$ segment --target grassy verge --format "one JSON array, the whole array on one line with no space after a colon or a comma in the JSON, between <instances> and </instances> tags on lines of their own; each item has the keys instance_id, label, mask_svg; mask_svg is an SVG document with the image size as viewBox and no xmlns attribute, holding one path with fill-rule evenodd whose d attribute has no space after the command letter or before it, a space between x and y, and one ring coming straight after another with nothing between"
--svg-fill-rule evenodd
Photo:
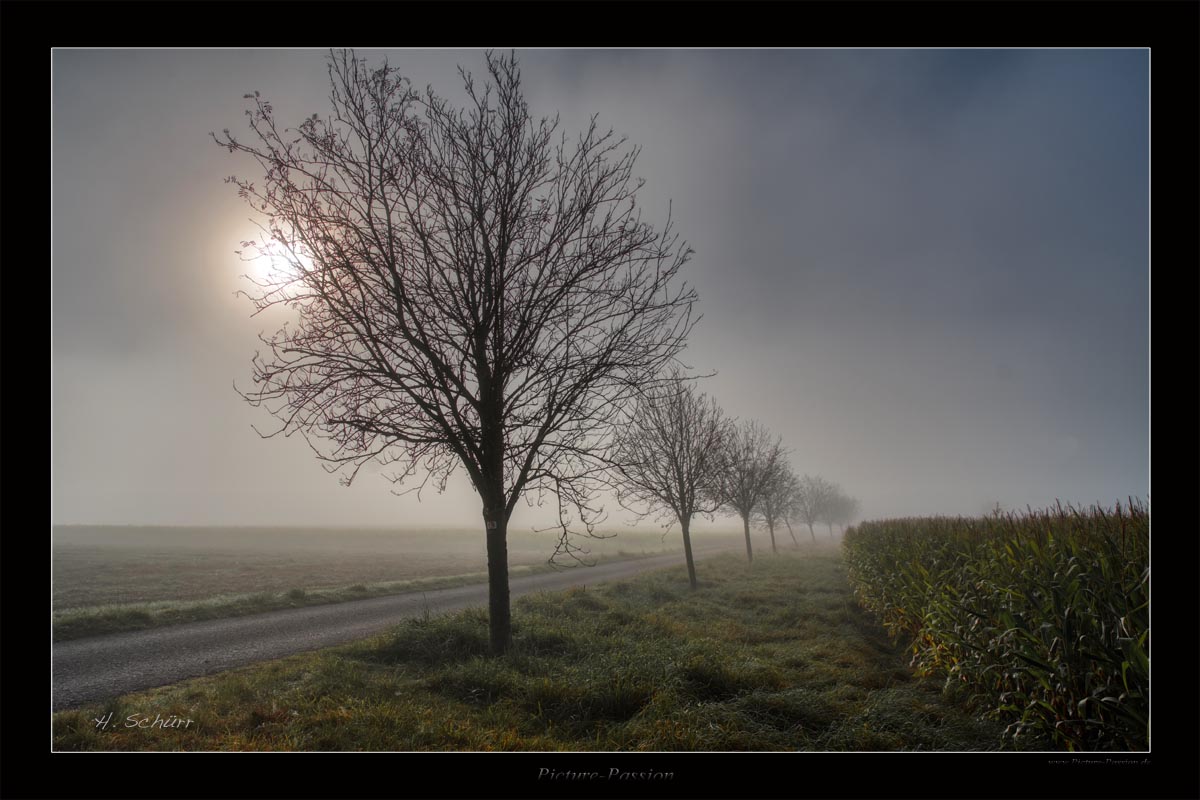
<instances>
[{"instance_id":1,"label":"grassy verge","mask_svg":"<svg viewBox=\"0 0 1200 800\"><path fill-rule=\"evenodd\" d=\"M856 605L838 552L827 549L758 559L751 571L736 554L699 561L700 592L690 593L682 566L599 587L525 596L515 601L513 652L501 658L488 658L486 614L476 609L441 618L413 620L385 634L356 643L118 698L107 703L53 715L54 745L57 750L704 750L965 750L998 748L1001 729L977 720L944 698L936 685L914 678L886 634Z\"/></svg>"},{"instance_id":2,"label":"grassy verge","mask_svg":"<svg viewBox=\"0 0 1200 800\"><path fill-rule=\"evenodd\" d=\"M359 583L335 587L307 588L298 587L283 591L262 591L254 593L221 595L201 600L140 602L69 608L52 612L52 641L61 641L176 624L240 616L282 609L351 601L417 591L428 591L487 582L487 572L473 572L459 575L437 576L385 582ZM555 571L549 564L511 566L509 575L514 578ZM621 552L615 556L592 558L597 563L609 563L660 555L661 552Z\"/></svg>"}]
</instances>

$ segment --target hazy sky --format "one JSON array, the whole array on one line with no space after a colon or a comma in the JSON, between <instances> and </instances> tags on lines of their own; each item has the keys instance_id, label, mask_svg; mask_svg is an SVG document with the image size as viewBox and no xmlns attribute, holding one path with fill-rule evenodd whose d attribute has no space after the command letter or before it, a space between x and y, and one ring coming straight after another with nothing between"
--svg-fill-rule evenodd
<instances>
[{"instance_id":1,"label":"hazy sky","mask_svg":"<svg viewBox=\"0 0 1200 800\"><path fill-rule=\"evenodd\" d=\"M996 501L1008 507L1146 497L1149 489L1148 52L1144 50L750 51L539 51L517 51L534 113L561 113L563 130L575 133L592 113L643 149L635 171L648 181L639 197L648 218L663 219L670 199L677 230L697 252L684 272L699 294L700 321L685 354L692 366L720 373L703 385L734 416L758 419L783 436L796 471L822 474L861 499L865 516L979 513ZM226 175L255 176L255 164L214 145L208 131L245 132L244 93L259 90L289 126L328 108L324 54L319 51L55 50L53 55L52 516L54 523L262 524L477 524L480 505L463 477L443 495L395 497L381 476L366 473L349 489L325 472L301 438L260 440L250 428L275 422L237 397L232 385L247 386L261 322L235 293L246 268L233 251L256 231ZM481 52L391 51L388 59L418 85L458 98L456 63L482 74ZM535 520L521 505L514 526Z\"/></svg>"}]
</instances>

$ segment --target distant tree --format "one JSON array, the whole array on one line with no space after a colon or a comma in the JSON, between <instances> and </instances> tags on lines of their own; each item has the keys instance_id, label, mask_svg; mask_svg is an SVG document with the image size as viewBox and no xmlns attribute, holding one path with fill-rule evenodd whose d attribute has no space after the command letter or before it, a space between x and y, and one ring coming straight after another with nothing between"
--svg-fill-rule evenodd
<instances>
[{"instance_id":1,"label":"distant tree","mask_svg":"<svg viewBox=\"0 0 1200 800\"><path fill-rule=\"evenodd\" d=\"M698 588L690 534L691 520L697 514L711 515L719 506L712 496L715 463L730 426L718 404L706 395L697 393L695 387L678 373L673 371L670 382L657 385L640 398L630 422L617 437L612 456L618 500L622 506L642 515L654 513L680 524L690 585L693 590Z\"/></svg>"},{"instance_id":2,"label":"distant tree","mask_svg":"<svg viewBox=\"0 0 1200 800\"><path fill-rule=\"evenodd\" d=\"M768 528L773 552L777 553L775 534L775 527L781 522L786 522L794 497L797 480L784 456L780 462L771 479L766 485L754 510L754 520ZM797 542L794 533L792 533L793 542Z\"/></svg>"},{"instance_id":3,"label":"distant tree","mask_svg":"<svg viewBox=\"0 0 1200 800\"><path fill-rule=\"evenodd\" d=\"M795 547L799 548L798 540L794 532L791 522L796 515L795 509L797 501L797 495L800 490L800 480L789 467L784 483L780 490L783 499L782 514L781 518L786 527Z\"/></svg>"},{"instance_id":4,"label":"distant tree","mask_svg":"<svg viewBox=\"0 0 1200 800\"><path fill-rule=\"evenodd\" d=\"M833 496L834 486L820 476L811 476L806 474L800 478L792 506L791 519L795 520L808 526L813 542L816 541L813 525L823 520L830 500Z\"/></svg>"},{"instance_id":5,"label":"distant tree","mask_svg":"<svg viewBox=\"0 0 1200 800\"><path fill-rule=\"evenodd\" d=\"M490 644L494 654L507 650L511 632L506 533L517 500L557 500L561 550L570 551L568 535L578 522L590 533L601 511L594 503L605 467L602 455L636 389L653 386L686 344L695 292L675 279L692 252L673 236L669 218L661 231L641 220L632 168L638 152L592 122L578 137L557 136L558 118L534 120L524 99L516 58L487 54L484 86L460 68L467 102L459 109L429 90L420 94L386 62L374 69L348 51L329 55L331 116L313 115L294 129L278 126L270 103L253 93L247 113L254 141L247 145L228 133L213 137L223 148L251 156L265 173L260 182L230 178L254 211L263 213L265 241L244 243L256 256L283 260L286 267L257 282L251 298L257 313L276 307L291 309L292 321L263 341L267 350L253 359L255 389L242 395L252 404L265 406L282 424L269 435L300 433L331 472L343 469L348 484L368 461L398 465L395 482L420 472L441 491L456 468L463 467L480 497L488 557Z\"/></svg>"},{"instance_id":6,"label":"distant tree","mask_svg":"<svg viewBox=\"0 0 1200 800\"><path fill-rule=\"evenodd\" d=\"M773 438L767 428L756 421L750 420L734 426L721 449L713 489L713 498L730 511L740 516L743 522L748 561L752 563L753 555L750 534L750 521L764 494L775 480L784 460L785 452L779 437Z\"/></svg>"},{"instance_id":7,"label":"distant tree","mask_svg":"<svg viewBox=\"0 0 1200 800\"><path fill-rule=\"evenodd\" d=\"M844 533L846 528L857 519L861 511L861 503L857 498L843 495L839 500L839 503L835 513L834 521L842 527Z\"/></svg>"},{"instance_id":8,"label":"distant tree","mask_svg":"<svg viewBox=\"0 0 1200 800\"><path fill-rule=\"evenodd\" d=\"M818 521L827 525L831 540L833 537L832 522L839 499L842 495L842 490L840 486L833 482L827 482L827 490L822 497L816 510Z\"/></svg>"},{"instance_id":9,"label":"distant tree","mask_svg":"<svg viewBox=\"0 0 1200 800\"><path fill-rule=\"evenodd\" d=\"M827 525L831 538L835 537L833 531L833 524L844 526L857 515L858 501L845 493L840 485L834 483L829 485L829 490L818 511L818 516Z\"/></svg>"}]
</instances>

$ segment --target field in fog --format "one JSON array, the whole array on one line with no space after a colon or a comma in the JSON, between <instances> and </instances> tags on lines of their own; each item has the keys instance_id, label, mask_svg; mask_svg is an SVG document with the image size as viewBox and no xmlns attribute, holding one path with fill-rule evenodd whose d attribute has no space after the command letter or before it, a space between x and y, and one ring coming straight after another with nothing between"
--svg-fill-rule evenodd
<instances>
[{"instance_id":1,"label":"field in fog","mask_svg":"<svg viewBox=\"0 0 1200 800\"><path fill-rule=\"evenodd\" d=\"M331 649L315 651L106 700L52 717L56 750L284 750L331 751L644 750L648 751L833 750L986 750L999 748L1001 727L977 719L941 694L940 683L913 677L904 651L855 602L837 546L823 542L761 555L749 570L742 552L717 555L697 562L700 590L691 592L683 565L601 585L525 595L514 600L514 642L508 656L488 659L488 618L481 607L430 619L410 618L383 634ZM190 721L186 728L125 726L131 715ZM106 718L123 722L106 728L95 723Z\"/></svg>"},{"instance_id":2,"label":"field in fog","mask_svg":"<svg viewBox=\"0 0 1200 800\"><path fill-rule=\"evenodd\" d=\"M65 526L53 530L53 606L56 611L94 606L163 601L192 601L227 595L316 589L479 573L487 570L483 531L477 530L298 529ZM674 529L664 539L660 530L618 530L613 538L577 540L590 551L589 559L609 560L658 552L683 552L680 534ZM556 533L509 530L509 566L544 564L554 551ZM693 532L696 548L716 543L737 543L739 533Z\"/></svg>"}]
</instances>

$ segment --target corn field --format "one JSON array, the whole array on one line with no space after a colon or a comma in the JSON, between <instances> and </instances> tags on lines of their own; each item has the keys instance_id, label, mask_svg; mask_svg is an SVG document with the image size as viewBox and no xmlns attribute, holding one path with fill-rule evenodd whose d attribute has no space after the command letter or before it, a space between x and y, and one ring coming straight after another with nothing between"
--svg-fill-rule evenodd
<instances>
[{"instance_id":1,"label":"corn field","mask_svg":"<svg viewBox=\"0 0 1200 800\"><path fill-rule=\"evenodd\" d=\"M846 532L843 553L859 603L879 617L894 638L911 639L914 666L922 675L946 676L947 686L964 690L972 706L1007 723L1005 742L1016 748L1083 750L1146 750L1149 744L1149 508L1132 498L1126 507L1078 509L1069 506L976 519L954 518L904 519L866 522Z\"/></svg>"}]
</instances>

